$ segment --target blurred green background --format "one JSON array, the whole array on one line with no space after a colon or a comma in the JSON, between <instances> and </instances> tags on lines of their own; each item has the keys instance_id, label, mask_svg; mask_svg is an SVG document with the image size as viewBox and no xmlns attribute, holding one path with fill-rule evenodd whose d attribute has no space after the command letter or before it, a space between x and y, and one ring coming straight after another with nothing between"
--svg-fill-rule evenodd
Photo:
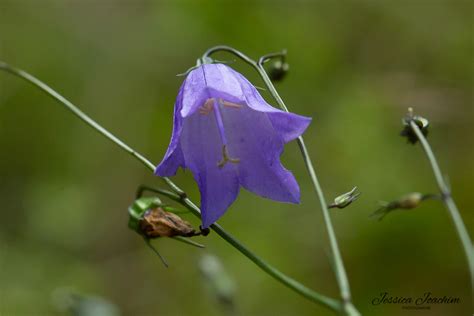
<instances>
[{"instance_id":1,"label":"blurred green background","mask_svg":"<svg viewBox=\"0 0 474 316\"><path fill-rule=\"evenodd\" d=\"M390 200L411 191L429 193L438 191L421 147L409 145L400 136L401 120L409 106L431 120L430 141L449 180L461 214L470 232L474 230L473 198L474 154L473 122L473 1L263 1L257 2L193 1L54 1L0 0L0 59L31 72L71 100L100 123L157 164L164 155L171 135L173 103L183 78L175 75L186 71L208 47L227 43L253 57L287 48L290 73L277 87L292 112L314 117L305 137L328 200L356 185L363 191L359 200L347 209L334 211L332 215L353 292L354 303L364 315L467 315L472 313L466 261L447 211L436 201L427 202L414 211L393 213L380 223L368 218L381 200ZM85 294L99 296L117 305L123 315L220 315L222 311L210 294L197 266L202 253L216 254L236 284L235 303L239 315L335 315L297 295L261 272L257 267L213 233L197 240L207 245L204 251L168 239L153 243L172 265L166 270L137 234L127 229L127 209L139 184L162 185L148 170L30 85L5 73L0 73L0 316L67 315L54 307L54 289L68 287ZM282 157L286 167L293 171L302 188L302 204L295 206L266 200L243 191L220 223L255 252L291 276L326 295L339 296L331 266L325 227L296 143L288 144ZM439 296L460 296L461 305L433 305L430 311L403 311L399 305L371 306L372 299L385 291L394 296L418 296L428 291ZM197 203L200 199L190 172L179 172L175 179ZM257 85L263 85L253 70L239 62L232 65ZM185 217L197 227L200 223L191 215ZM219 54L218 59L233 60L231 55Z\"/></svg>"}]
</instances>

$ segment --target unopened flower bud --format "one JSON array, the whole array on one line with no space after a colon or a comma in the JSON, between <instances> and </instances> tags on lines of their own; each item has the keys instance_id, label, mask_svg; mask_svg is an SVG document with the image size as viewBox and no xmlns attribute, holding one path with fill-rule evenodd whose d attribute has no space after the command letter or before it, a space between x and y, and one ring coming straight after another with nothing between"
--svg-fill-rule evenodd
<instances>
[{"instance_id":1,"label":"unopened flower bud","mask_svg":"<svg viewBox=\"0 0 474 316\"><path fill-rule=\"evenodd\" d=\"M418 207L422 201L429 199L434 199L439 198L439 196L430 194L424 194L417 192L413 192L403 196L396 200L389 202L381 202L381 207L370 216L375 217L381 220L390 212L394 210L401 209L412 209Z\"/></svg>"},{"instance_id":2,"label":"unopened flower bud","mask_svg":"<svg viewBox=\"0 0 474 316\"><path fill-rule=\"evenodd\" d=\"M270 67L268 73L269 76L272 81L281 81L286 75L289 69L289 64L283 61L279 60L273 63Z\"/></svg>"},{"instance_id":3,"label":"unopened flower bud","mask_svg":"<svg viewBox=\"0 0 474 316\"><path fill-rule=\"evenodd\" d=\"M422 194L418 192L413 192L401 197L399 200L394 202L394 207L396 207L402 209L409 209L416 208L420 204L423 199L423 194Z\"/></svg>"},{"instance_id":4,"label":"unopened flower bud","mask_svg":"<svg viewBox=\"0 0 474 316\"><path fill-rule=\"evenodd\" d=\"M421 116L417 115L413 115L413 109L409 107L407 116L402 120L404 127L404 128L401 133L401 136L406 137L407 137L409 143L415 144L418 140L417 136L410 125L410 122L413 121L418 127L421 131L425 138L428 134L429 121L425 118Z\"/></svg>"},{"instance_id":5,"label":"unopened flower bud","mask_svg":"<svg viewBox=\"0 0 474 316\"><path fill-rule=\"evenodd\" d=\"M331 204L327 207L332 208L337 208L341 209L346 207L349 205L359 197L360 193L361 192L356 192L358 187L354 187L352 190L341 195L340 195L334 199L334 203Z\"/></svg>"}]
</instances>

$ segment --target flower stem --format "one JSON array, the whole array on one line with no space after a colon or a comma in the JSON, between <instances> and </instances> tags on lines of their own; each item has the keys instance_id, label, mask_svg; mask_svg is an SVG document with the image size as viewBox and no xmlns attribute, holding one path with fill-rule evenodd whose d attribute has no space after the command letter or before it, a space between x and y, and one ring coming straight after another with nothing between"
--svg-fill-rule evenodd
<instances>
[{"instance_id":1,"label":"flower stem","mask_svg":"<svg viewBox=\"0 0 474 316\"><path fill-rule=\"evenodd\" d=\"M474 249L465 225L460 215L456 205L452 197L450 188L445 181L438 164L435 156L426 138L414 120L410 120L410 126L420 142L430 164L441 194L442 199L450 215L464 250L467 260L469 268L471 284L471 296L474 296Z\"/></svg>"},{"instance_id":2,"label":"flower stem","mask_svg":"<svg viewBox=\"0 0 474 316\"><path fill-rule=\"evenodd\" d=\"M219 235L242 253L268 274L278 280L291 289L297 292L310 300L327 306L336 311L340 311L341 307L340 303L333 299L329 298L317 293L284 274L261 259L227 232L218 224L212 224L210 227ZM191 201L187 198L182 198L178 195L172 192L165 190L157 190L160 194L180 203L188 209L194 214L200 214L199 208Z\"/></svg>"},{"instance_id":3,"label":"flower stem","mask_svg":"<svg viewBox=\"0 0 474 316\"><path fill-rule=\"evenodd\" d=\"M344 307L336 300L318 293L310 289L293 279L284 274L266 262L255 254L234 237L228 233L219 224L214 224L209 226L222 238L248 258L269 275L278 281L304 297L314 302L340 313ZM76 106L47 85L35 77L24 71L13 67L1 61L0 62L0 69L20 78L35 86L53 98L92 128L101 134L138 160L154 173L155 165L147 159L111 133L83 112ZM176 185L173 181L164 176L163 179L173 192L162 190L161 194L181 203L200 219L200 209L187 197L185 192Z\"/></svg>"},{"instance_id":4,"label":"flower stem","mask_svg":"<svg viewBox=\"0 0 474 316\"><path fill-rule=\"evenodd\" d=\"M344 308L347 315L358 315L357 310L352 306L351 299L350 287L338 245L337 240L330 216L326 201L315 171L309 154L302 136L298 136L297 141L314 188L319 199L325 224L327 229L330 246L334 264L336 277L339 287L341 297L344 303ZM253 67L257 70L272 96L276 101L282 110L289 112L284 102L278 93L266 72L263 65L267 60L276 57L281 57L285 55L285 51L278 53L274 53L262 56L257 62L247 56L234 48L226 46L216 46L208 50L204 53L203 58L208 58L212 54L219 51L224 51L232 53Z\"/></svg>"}]
</instances>

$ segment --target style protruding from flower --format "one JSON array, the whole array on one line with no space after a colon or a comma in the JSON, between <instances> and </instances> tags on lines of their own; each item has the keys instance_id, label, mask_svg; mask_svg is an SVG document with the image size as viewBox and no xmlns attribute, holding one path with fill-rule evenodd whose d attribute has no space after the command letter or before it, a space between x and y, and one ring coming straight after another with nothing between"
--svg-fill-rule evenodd
<instances>
[{"instance_id":1,"label":"style protruding from flower","mask_svg":"<svg viewBox=\"0 0 474 316\"><path fill-rule=\"evenodd\" d=\"M202 223L205 229L221 217L236 198L239 192L240 186L258 195L281 202L299 203L300 199L299 187L292 173L283 167L279 158L283 151L284 144L299 137L309 125L311 118L281 111L269 105L250 82L239 73L224 64L204 63L189 72L179 91L174 110L174 125L170 143L164 158L154 171L157 176L174 176L179 167L190 170L199 187L201 198Z\"/></svg>"}]
</instances>

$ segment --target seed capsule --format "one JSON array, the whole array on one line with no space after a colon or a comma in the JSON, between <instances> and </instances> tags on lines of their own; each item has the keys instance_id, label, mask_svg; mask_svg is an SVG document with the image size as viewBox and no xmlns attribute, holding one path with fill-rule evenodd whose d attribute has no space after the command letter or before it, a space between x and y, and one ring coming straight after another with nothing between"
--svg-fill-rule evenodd
<instances>
[{"instance_id":1,"label":"seed capsule","mask_svg":"<svg viewBox=\"0 0 474 316\"><path fill-rule=\"evenodd\" d=\"M162 207L158 207L147 210L144 214L142 218L139 222L139 228L142 234L148 238L167 237L181 236L186 237L192 237L200 234L186 221L181 218L177 215L173 213L165 211Z\"/></svg>"}]
</instances>

